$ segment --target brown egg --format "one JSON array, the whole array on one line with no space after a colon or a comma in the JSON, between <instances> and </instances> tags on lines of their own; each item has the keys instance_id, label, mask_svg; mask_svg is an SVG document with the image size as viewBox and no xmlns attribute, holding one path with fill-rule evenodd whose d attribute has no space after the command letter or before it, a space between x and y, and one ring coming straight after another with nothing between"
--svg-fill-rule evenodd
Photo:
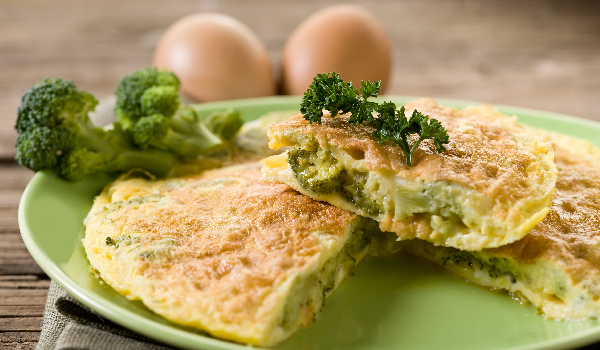
<instances>
[{"instance_id":1,"label":"brown egg","mask_svg":"<svg viewBox=\"0 0 600 350\"><path fill-rule=\"evenodd\" d=\"M200 102L274 95L276 89L271 62L266 47L249 28L237 20L225 15L213 13L199 13L182 18L169 27L161 38L154 52L153 65L160 69L172 70L180 79L182 93Z\"/></svg>"},{"instance_id":2,"label":"brown egg","mask_svg":"<svg viewBox=\"0 0 600 350\"><path fill-rule=\"evenodd\" d=\"M360 87L360 80L377 81L382 80L382 92L389 84L392 60L392 50L390 41L382 24L375 15L363 7L356 5L342 4L328 7L315 13L302 22L286 42L281 59L281 86L284 94L301 94L306 91L315 76L319 73L328 73L334 70L346 81L352 81L355 87Z\"/></svg>"}]
</instances>

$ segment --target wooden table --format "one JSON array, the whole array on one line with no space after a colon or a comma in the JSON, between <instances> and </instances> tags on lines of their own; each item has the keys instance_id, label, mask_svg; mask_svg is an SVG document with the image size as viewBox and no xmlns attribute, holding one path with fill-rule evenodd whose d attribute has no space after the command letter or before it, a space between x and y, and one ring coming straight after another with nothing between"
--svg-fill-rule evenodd
<instances>
[{"instance_id":1,"label":"wooden table","mask_svg":"<svg viewBox=\"0 0 600 350\"><path fill-rule=\"evenodd\" d=\"M324 5L317 1L296 0L220 1L213 0L193 1L44 1L0 0L0 348L33 348L38 338L49 280L29 255L20 237L17 221L17 207L22 192L33 173L15 164L13 147L15 111L20 102L20 97L29 86L46 77L60 76L74 80L80 88L88 89L101 99L112 94L119 78L135 69L149 65L153 49L162 31L171 23L184 15L201 11L213 11L228 14L246 23L265 41L275 63L288 36L302 19ZM382 20L390 35L395 49L395 68L390 94L455 98L528 107L568 114L600 121L600 2L594 0L554 1L448 0L378 0L364 3Z\"/></svg>"}]
</instances>

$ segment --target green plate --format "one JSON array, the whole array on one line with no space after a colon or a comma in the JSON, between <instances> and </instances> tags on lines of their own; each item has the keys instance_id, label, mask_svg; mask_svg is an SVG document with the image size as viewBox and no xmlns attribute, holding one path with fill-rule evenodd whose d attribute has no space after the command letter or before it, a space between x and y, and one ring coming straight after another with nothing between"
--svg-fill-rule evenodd
<instances>
[{"instance_id":1,"label":"green plate","mask_svg":"<svg viewBox=\"0 0 600 350\"><path fill-rule=\"evenodd\" d=\"M386 258L374 258L361 264L356 271L327 302L319 319L309 328L300 332L282 345L278 349L432 349L550 349L581 346L600 340L600 321L572 322L547 321L532 308L520 305L506 294L481 289L446 274L434 266L407 256L397 255ZM89 178L77 183L66 182L47 172L39 172L33 178L25 190L19 209L19 222L23 239L32 256L50 277L80 301L108 319L147 336L172 345L187 348L210 349L249 349L244 346L200 335L192 330L171 323L152 313L139 302L129 301L92 276L81 243L83 232L82 220L92 205L92 199L111 178L104 176ZM499 106L500 111L517 116L524 123L585 138L600 146L600 124L572 117L527 109ZM268 111L298 109L300 99L292 97L271 97L266 98L202 104L199 109L207 112L232 106L242 111L249 121ZM475 103L455 100L438 100L443 104L459 107ZM412 99L408 97L382 97L403 104Z\"/></svg>"}]
</instances>

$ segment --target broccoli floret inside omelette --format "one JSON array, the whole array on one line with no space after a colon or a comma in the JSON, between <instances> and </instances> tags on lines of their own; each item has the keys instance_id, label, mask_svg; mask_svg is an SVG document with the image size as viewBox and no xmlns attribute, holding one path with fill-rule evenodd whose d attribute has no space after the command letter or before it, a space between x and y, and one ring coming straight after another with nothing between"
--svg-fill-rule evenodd
<instances>
[{"instance_id":1,"label":"broccoli floret inside omelette","mask_svg":"<svg viewBox=\"0 0 600 350\"><path fill-rule=\"evenodd\" d=\"M517 277L514 269L508 259L504 258L491 256L492 257L481 256L465 251L461 251L454 248L448 248L443 250L440 258L442 266L453 265L474 269L476 268L487 273L490 278L508 278L512 283L516 283ZM532 279L529 277L525 276L524 279Z\"/></svg>"},{"instance_id":2,"label":"broccoli floret inside omelette","mask_svg":"<svg viewBox=\"0 0 600 350\"><path fill-rule=\"evenodd\" d=\"M359 208L371 215L377 215L381 212L380 205L366 194L364 190L368 175L367 173L354 170L347 171L339 161L327 150L318 146L316 142L311 142L303 148L296 147L288 152L287 161L296 178L304 189L314 193L324 194L328 194L340 191L345 199L353 203Z\"/></svg>"},{"instance_id":3,"label":"broccoli floret inside omelette","mask_svg":"<svg viewBox=\"0 0 600 350\"><path fill-rule=\"evenodd\" d=\"M343 175L343 184L341 190L342 195L347 201L351 202L356 206L370 215L379 215L382 211L380 202L379 204L365 192L365 186L367 181L368 173L357 171L344 171Z\"/></svg>"},{"instance_id":4,"label":"broccoli floret inside omelette","mask_svg":"<svg viewBox=\"0 0 600 350\"><path fill-rule=\"evenodd\" d=\"M296 148L289 152L288 162L296 177L303 187L313 192L326 194L336 192L340 186L340 177L343 167L327 152L320 148L316 151L312 151Z\"/></svg>"}]
</instances>

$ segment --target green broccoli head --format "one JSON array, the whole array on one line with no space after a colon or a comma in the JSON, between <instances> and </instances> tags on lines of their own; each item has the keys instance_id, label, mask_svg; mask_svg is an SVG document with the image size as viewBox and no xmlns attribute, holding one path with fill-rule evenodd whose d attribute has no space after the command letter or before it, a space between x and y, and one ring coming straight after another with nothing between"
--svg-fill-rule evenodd
<instances>
[{"instance_id":1,"label":"green broccoli head","mask_svg":"<svg viewBox=\"0 0 600 350\"><path fill-rule=\"evenodd\" d=\"M47 79L35 85L26 92L18 109L17 121L15 127L19 134L15 143L17 154L15 158L18 163L35 171L51 170L68 180L78 180L89 174L100 172L108 172L141 168L158 175L165 175L175 164L175 156L171 153L158 150L143 151L135 148L130 139L130 135L124 132L117 122L109 128L103 129L94 126L87 115L97 104L96 98L84 91L79 91L71 81L57 78L53 80Z\"/></svg>"},{"instance_id":2,"label":"green broccoli head","mask_svg":"<svg viewBox=\"0 0 600 350\"><path fill-rule=\"evenodd\" d=\"M180 106L179 96L177 88L170 86L154 86L144 91L141 97L142 114L148 116L158 114L160 114L168 118L172 117Z\"/></svg>"},{"instance_id":3,"label":"green broccoli head","mask_svg":"<svg viewBox=\"0 0 600 350\"><path fill-rule=\"evenodd\" d=\"M124 130L130 133L135 144L142 149L155 148L172 152L177 155L187 158L194 158L223 144L220 138L208 129L198 117L192 108L181 103L179 97L179 82L173 73L166 71L159 71L155 68L147 68L132 73L121 80L116 91L117 100L115 110L117 118L121 123ZM230 121L219 128L225 128L229 125L237 131L241 127ZM221 131L226 134L230 128ZM230 119L236 121L235 117Z\"/></svg>"},{"instance_id":4,"label":"green broccoli head","mask_svg":"<svg viewBox=\"0 0 600 350\"><path fill-rule=\"evenodd\" d=\"M81 134L92 125L87 113L95 108L97 101L92 95L85 91L79 91L72 81L57 78L53 79L46 79L34 85L23 95L21 104L18 109L18 113L15 128L19 134L15 143L17 154L15 159L18 163L35 171L46 169L52 169L57 166L59 156L67 151L76 147L81 138Z\"/></svg>"},{"instance_id":5,"label":"green broccoli head","mask_svg":"<svg viewBox=\"0 0 600 350\"><path fill-rule=\"evenodd\" d=\"M214 112L204 119L203 122L210 131L224 140L231 140L237 133L244 123L240 112L231 108L223 112Z\"/></svg>"},{"instance_id":6,"label":"green broccoli head","mask_svg":"<svg viewBox=\"0 0 600 350\"><path fill-rule=\"evenodd\" d=\"M61 125L53 128L42 126L24 131L17 138L15 144L17 153L16 157L16 161L20 164L35 171L55 168L58 162L58 157L65 151L74 147L77 136L75 132L70 128Z\"/></svg>"},{"instance_id":7,"label":"green broccoli head","mask_svg":"<svg viewBox=\"0 0 600 350\"><path fill-rule=\"evenodd\" d=\"M98 102L90 93L78 90L73 82L59 78L52 79L46 79L33 86L23 95L21 104L18 108L18 112L15 128L19 134L40 126L53 127L65 124L75 123L82 124L90 124L88 113L94 109Z\"/></svg>"},{"instance_id":8,"label":"green broccoli head","mask_svg":"<svg viewBox=\"0 0 600 350\"><path fill-rule=\"evenodd\" d=\"M87 149L79 147L74 149L73 149L60 156L59 161L59 166L58 171L60 176L65 179L71 181L78 181L82 179L86 176L101 171L112 171L112 169L107 169L111 159L111 156L105 153L92 152Z\"/></svg>"},{"instance_id":9,"label":"green broccoli head","mask_svg":"<svg viewBox=\"0 0 600 350\"><path fill-rule=\"evenodd\" d=\"M134 72L122 78L119 82L115 93L117 98L115 109L116 118L123 124L124 129L130 129L140 117L148 115L144 110L142 103L142 97L147 90L154 87L171 87L178 91L180 84L179 80L174 73L167 71L159 71L155 68L145 68Z\"/></svg>"},{"instance_id":10,"label":"green broccoli head","mask_svg":"<svg viewBox=\"0 0 600 350\"><path fill-rule=\"evenodd\" d=\"M154 114L140 119L134 126L132 130L132 136L135 144L143 148L147 148L153 145L160 145L162 141L167 135L171 127L169 119L161 114Z\"/></svg>"}]
</instances>

